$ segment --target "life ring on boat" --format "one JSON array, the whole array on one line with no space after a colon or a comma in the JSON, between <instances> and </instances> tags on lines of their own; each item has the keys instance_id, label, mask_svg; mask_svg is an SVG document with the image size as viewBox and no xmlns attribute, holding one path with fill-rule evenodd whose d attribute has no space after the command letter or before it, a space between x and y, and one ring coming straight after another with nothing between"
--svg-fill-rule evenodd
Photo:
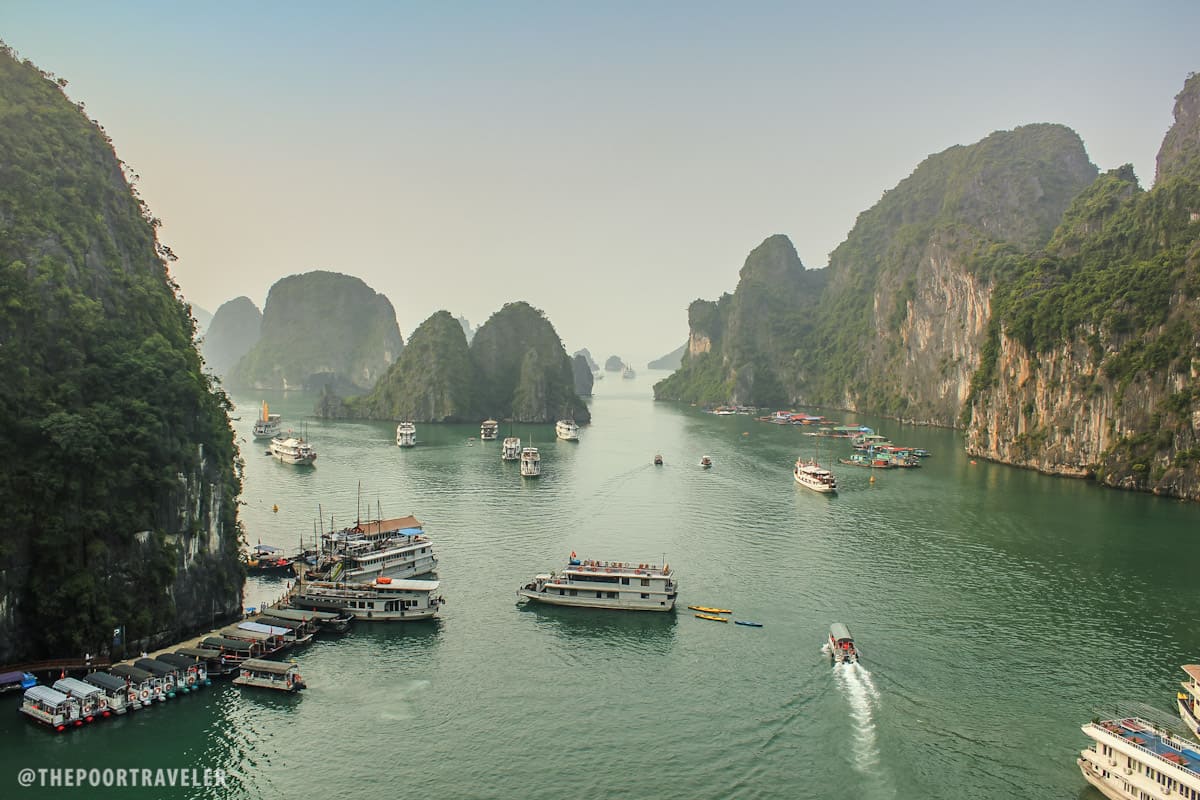
<instances>
[{"instance_id":1,"label":"life ring on boat","mask_svg":"<svg viewBox=\"0 0 1200 800\"><path fill-rule=\"evenodd\" d=\"M249 670L242 670L241 673L241 677L244 678L249 678L251 674Z\"/></svg>"},{"instance_id":2,"label":"life ring on boat","mask_svg":"<svg viewBox=\"0 0 1200 800\"><path fill-rule=\"evenodd\" d=\"M98 708L102 710L107 708L108 704L107 699L103 697L99 699Z\"/></svg>"},{"instance_id":3,"label":"life ring on boat","mask_svg":"<svg viewBox=\"0 0 1200 800\"><path fill-rule=\"evenodd\" d=\"M144 700L148 699L150 695L150 690L143 688L140 693L140 699Z\"/></svg>"},{"instance_id":4,"label":"life ring on boat","mask_svg":"<svg viewBox=\"0 0 1200 800\"><path fill-rule=\"evenodd\" d=\"M196 680L196 675L189 673L186 679L186 683L190 686L194 684Z\"/></svg>"},{"instance_id":5,"label":"life ring on boat","mask_svg":"<svg viewBox=\"0 0 1200 800\"><path fill-rule=\"evenodd\" d=\"M392 577L382 576L378 576L375 581L380 584L390 584L392 581Z\"/></svg>"}]
</instances>

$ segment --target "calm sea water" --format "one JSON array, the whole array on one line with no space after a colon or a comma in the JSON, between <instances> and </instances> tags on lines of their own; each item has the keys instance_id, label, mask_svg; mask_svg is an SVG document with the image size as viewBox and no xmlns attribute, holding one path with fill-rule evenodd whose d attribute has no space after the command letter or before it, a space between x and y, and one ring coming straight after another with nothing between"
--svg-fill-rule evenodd
<instances>
[{"instance_id":1,"label":"calm sea water","mask_svg":"<svg viewBox=\"0 0 1200 800\"><path fill-rule=\"evenodd\" d=\"M467 444L476 426L418 426L419 447L402 451L394 445L394 424L313 421L310 395L267 395L272 410L306 432L320 454L315 469L280 465L248 436L260 397L236 397L246 468L244 519L250 539L289 548L312 535L320 513L342 526L361 516L416 514L436 544L446 605L437 623L359 625L347 638L323 640L295 656L311 688L296 698L227 686L59 737L12 713L0 715L0 797L52 796L16 786L19 767L214 767L230 772L228 788L130 791L120 796L206 797L677 798L1100 798L1083 781L1073 761L1086 742L1078 727L1115 700L1139 700L1170 711L1181 665L1200 658L1193 551L1200 508L967 459L956 433L844 416L934 453L919 470L881 472L835 465L842 491L831 499L793 485L790 469L798 454L830 462L850 446L742 417L718 417L651 400L650 385L665 373L644 372L632 382L611 374L596 384L592 423L577 444L554 441L552 426L515 426L512 433L542 448L544 476L531 482L499 459L499 442ZM681 610L670 615L517 607L514 590L535 573L559 567L573 549L583 558L670 562L681 581ZM831 621L848 623L865 656L860 669L834 669L820 649ZM719 605L763 628L695 620L686 604ZM275 599L285 584L264 578L246 585L247 606ZM714 458L711 472L697 467L702 453Z\"/></svg>"}]
</instances>

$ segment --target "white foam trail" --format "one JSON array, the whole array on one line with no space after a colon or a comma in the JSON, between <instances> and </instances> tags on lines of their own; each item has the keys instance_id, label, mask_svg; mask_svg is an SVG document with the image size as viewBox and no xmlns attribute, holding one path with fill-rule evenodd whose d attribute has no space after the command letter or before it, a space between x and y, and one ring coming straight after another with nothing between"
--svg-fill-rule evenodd
<instances>
[{"instance_id":1,"label":"white foam trail","mask_svg":"<svg viewBox=\"0 0 1200 800\"><path fill-rule=\"evenodd\" d=\"M854 767L865 774L873 774L878 763L880 754L876 739L876 727L873 717L873 707L879 696L868 672L858 664L835 664L834 674L849 703L853 720L856 726L856 735L854 745Z\"/></svg>"}]
</instances>

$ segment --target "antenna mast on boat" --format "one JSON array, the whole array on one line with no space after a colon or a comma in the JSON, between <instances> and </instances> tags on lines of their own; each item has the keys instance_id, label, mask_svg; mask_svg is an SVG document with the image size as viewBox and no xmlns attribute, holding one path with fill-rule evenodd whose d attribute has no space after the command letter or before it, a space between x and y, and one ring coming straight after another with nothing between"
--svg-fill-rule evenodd
<instances>
[{"instance_id":1,"label":"antenna mast on boat","mask_svg":"<svg viewBox=\"0 0 1200 800\"><path fill-rule=\"evenodd\" d=\"M361 480L358 483L358 492L356 504L356 526L361 525Z\"/></svg>"}]
</instances>

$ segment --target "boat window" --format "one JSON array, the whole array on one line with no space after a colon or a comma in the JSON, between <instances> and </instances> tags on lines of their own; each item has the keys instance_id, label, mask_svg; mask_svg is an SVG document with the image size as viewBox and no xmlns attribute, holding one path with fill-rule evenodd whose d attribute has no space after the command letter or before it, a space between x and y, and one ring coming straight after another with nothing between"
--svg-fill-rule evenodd
<instances>
[{"instance_id":1,"label":"boat window","mask_svg":"<svg viewBox=\"0 0 1200 800\"><path fill-rule=\"evenodd\" d=\"M598 599L602 599L603 595L603 593L598 591L596 593L596 598Z\"/></svg>"},{"instance_id":2,"label":"boat window","mask_svg":"<svg viewBox=\"0 0 1200 800\"><path fill-rule=\"evenodd\" d=\"M630 581L628 577L624 577L622 578L621 579L621 583L624 585L629 585Z\"/></svg>"},{"instance_id":3,"label":"boat window","mask_svg":"<svg viewBox=\"0 0 1200 800\"><path fill-rule=\"evenodd\" d=\"M641 599L649 599L650 595L647 593L641 593Z\"/></svg>"},{"instance_id":4,"label":"boat window","mask_svg":"<svg viewBox=\"0 0 1200 800\"><path fill-rule=\"evenodd\" d=\"M608 592L608 597L611 598L617 598L619 594L618 592Z\"/></svg>"},{"instance_id":5,"label":"boat window","mask_svg":"<svg viewBox=\"0 0 1200 800\"><path fill-rule=\"evenodd\" d=\"M565 595L565 590L561 589L559 589L559 592L560 596Z\"/></svg>"},{"instance_id":6,"label":"boat window","mask_svg":"<svg viewBox=\"0 0 1200 800\"><path fill-rule=\"evenodd\" d=\"M641 581L641 585L644 586L649 586L650 584L650 580L646 578L642 578Z\"/></svg>"},{"instance_id":7,"label":"boat window","mask_svg":"<svg viewBox=\"0 0 1200 800\"><path fill-rule=\"evenodd\" d=\"M572 589L571 591L570 589L570 596L577 596L578 593L577 590Z\"/></svg>"}]
</instances>

